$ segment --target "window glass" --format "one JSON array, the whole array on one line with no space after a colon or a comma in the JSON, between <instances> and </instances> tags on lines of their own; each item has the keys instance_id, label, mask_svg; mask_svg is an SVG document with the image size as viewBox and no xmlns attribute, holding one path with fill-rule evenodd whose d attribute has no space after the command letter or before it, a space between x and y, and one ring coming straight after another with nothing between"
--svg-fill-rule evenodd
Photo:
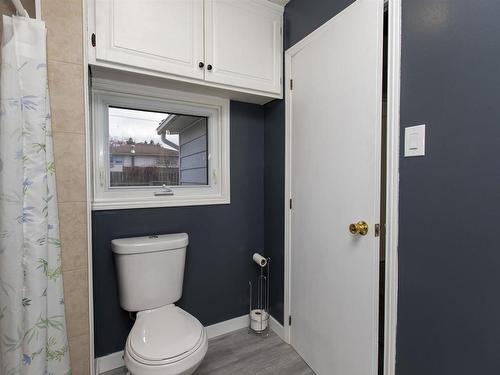
<instances>
[{"instance_id":1,"label":"window glass","mask_svg":"<svg viewBox=\"0 0 500 375\"><path fill-rule=\"evenodd\" d=\"M109 135L108 139L109 151L109 182L111 188L130 187L195 185L208 185L208 140L207 117L191 116L187 115L157 112L115 107L108 107L108 115Z\"/></svg>"}]
</instances>

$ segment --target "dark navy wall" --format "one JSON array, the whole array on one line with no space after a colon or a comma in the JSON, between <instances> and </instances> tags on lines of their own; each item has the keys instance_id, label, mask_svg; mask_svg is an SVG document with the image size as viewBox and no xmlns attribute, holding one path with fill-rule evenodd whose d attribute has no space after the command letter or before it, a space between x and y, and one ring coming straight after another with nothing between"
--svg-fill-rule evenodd
<instances>
[{"instance_id":1,"label":"dark navy wall","mask_svg":"<svg viewBox=\"0 0 500 375\"><path fill-rule=\"evenodd\" d=\"M401 127L426 123L427 127L426 157L420 158L401 158L400 182L399 291L397 351L397 375L441 375L500 374L500 256L498 223L500 216L500 81L500 2L496 0L403 0Z\"/></svg>"},{"instance_id":2,"label":"dark navy wall","mask_svg":"<svg viewBox=\"0 0 500 375\"><path fill-rule=\"evenodd\" d=\"M101 211L93 211L93 258L95 353L96 357L122 350L132 324L126 312L119 307L115 269L110 244L113 238L131 237L159 233L188 232L190 241L187 254L183 295L178 305L197 317L205 326L243 315L248 312L248 280L255 277L257 268L250 258L254 251L264 252L264 107L231 101L231 205Z\"/></svg>"},{"instance_id":3,"label":"dark navy wall","mask_svg":"<svg viewBox=\"0 0 500 375\"><path fill-rule=\"evenodd\" d=\"M266 255L272 258L272 267L270 309L271 315L283 324L284 282L284 179L285 157L285 113L284 100L276 100L265 105L265 240ZM284 22L284 49L287 49L347 7L355 0L293 0L285 7Z\"/></svg>"},{"instance_id":4,"label":"dark navy wall","mask_svg":"<svg viewBox=\"0 0 500 375\"><path fill-rule=\"evenodd\" d=\"M398 336L397 341L397 375L500 374L500 300L498 289L500 282L500 254L496 228L500 210L500 159L495 156L500 147L500 3L495 0L403 0L403 27L401 121L403 127L427 123L427 155L422 158L401 158L400 205ZM127 315L118 306L114 269L109 243L112 238L155 233L187 231L191 236L182 306L208 324L246 313L247 281L253 275L254 267L248 260L253 249L264 249L272 259L272 315L282 321L283 301L284 101L275 101L263 107L232 102L231 127L232 200L231 206L195 207L97 212L93 213L95 326L97 356L120 350L130 327ZM353 2L349 0L292 0L285 9L285 48L289 47ZM210 263L218 255L223 261L219 264Z\"/></svg>"}]
</instances>

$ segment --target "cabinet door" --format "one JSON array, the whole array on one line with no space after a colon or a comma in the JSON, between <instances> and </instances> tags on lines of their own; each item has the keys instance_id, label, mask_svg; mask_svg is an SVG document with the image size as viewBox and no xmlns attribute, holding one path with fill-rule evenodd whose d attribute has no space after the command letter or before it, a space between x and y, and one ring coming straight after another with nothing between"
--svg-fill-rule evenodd
<instances>
[{"instance_id":1,"label":"cabinet door","mask_svg":"<svg viewBox=\"0 0 500 375\"><path fill-rule=\"evenodd\" d=\"M205 79L212 82L275 93L281 93L282 49L281 33L282 19L282 10L266 1L256 0L205 0L205 61L207 69L205 75Z\"/></svg>"},{"instance_id":2,"label":"cabinet door","mask_svg":"<svg viewBox=\"0 0 500 375\"><path fill-rule=\"evenodd\" d=\"M205 71L197 65L203 61L203 0L96 0L95 16L96 20L96 59L101 61L117 63L177 75L202 79Z\"/></svg>"}]
</instances>

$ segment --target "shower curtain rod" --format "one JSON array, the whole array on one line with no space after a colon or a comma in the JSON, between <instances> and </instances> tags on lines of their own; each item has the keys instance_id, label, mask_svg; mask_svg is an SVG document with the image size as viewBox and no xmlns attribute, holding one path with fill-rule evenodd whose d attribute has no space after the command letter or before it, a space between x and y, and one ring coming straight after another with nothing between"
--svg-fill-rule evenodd
<instances>
[{"instance_id":1,"label":"shower curtain rod","mask_svg":"<svg viewBox=\"0 0 500 375\"><path fill-rule=\"evenodd\" d=\"M25 8L23 6L21 2L21 0L11 0L12 3L16 9L18 15L26 17L30 18L29 17L29 15Z\"/></svg>"}]
</instances>

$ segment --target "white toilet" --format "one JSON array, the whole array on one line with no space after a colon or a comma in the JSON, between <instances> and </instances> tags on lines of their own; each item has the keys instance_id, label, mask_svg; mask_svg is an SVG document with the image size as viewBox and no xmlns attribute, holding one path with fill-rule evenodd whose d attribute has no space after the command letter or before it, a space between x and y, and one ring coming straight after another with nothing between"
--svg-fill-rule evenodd
<instances>
[{"instance_id":1,"label":"white toilet","mask_svg":"<svg viewBox=\"0 0 500 375\"><path fill-rule=\"evenodd\" d=\"M112 250L114 254L118 277L120 304L123 309L133 312L138 312L135 323L127 338L124 357L125 363L131 374L136 375L158 374L165 375L190 375L197 369L206 354L208 345L205 329L197 319L173 304L181 298L188 235L184 233L178 234L160 235L112 240Z\"/></svg>"}]
</instances>

